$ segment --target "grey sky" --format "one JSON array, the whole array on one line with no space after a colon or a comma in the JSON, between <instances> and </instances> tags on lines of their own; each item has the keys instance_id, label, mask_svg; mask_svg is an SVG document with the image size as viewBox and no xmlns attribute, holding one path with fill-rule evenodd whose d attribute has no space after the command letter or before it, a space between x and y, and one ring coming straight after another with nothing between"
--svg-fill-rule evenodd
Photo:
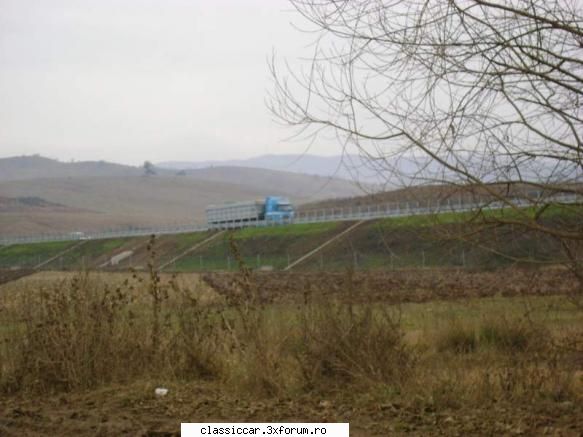
<instances>
[{"instance_id":1,"label":"grey sky","mask_svg":"<svg viewBox=\"0 0 583 437\"><path fill-rule=\"evenodd\" d=\"M101 159L138 164L146 160L195 160L243 158L266 153L294 153L303 151L307 143L282 141L292 132L273 123L263 101L270 84L266 60L275 46L278 54L292 59L302 55L311 38L298 32L289 23L300 21L284 0L0 0L0 157L36 153L65 160ZM314 146L310 153L331 154L340 152L330 143L326 146Z\"/></svg>"}]
</instances>

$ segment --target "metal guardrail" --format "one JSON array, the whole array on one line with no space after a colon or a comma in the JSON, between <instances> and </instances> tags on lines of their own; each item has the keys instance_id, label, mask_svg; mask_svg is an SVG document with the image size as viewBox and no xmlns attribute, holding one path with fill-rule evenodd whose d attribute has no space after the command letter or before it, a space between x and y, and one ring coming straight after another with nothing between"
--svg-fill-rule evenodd
<instances>
[{"instance_id":1,"label":"metal guardrail","mask_svg":"<svg viewBox=\"0 0 583 437\"><path fill-rule=\"evenodd\" d=\"M492 210L507 208L511 205L518 207L535 206L538 202L568 204L583 203L583 196L575 194L561 194L542 198L538 192L530 198L510 198L506 201L486 202L465 202L461 199L457 201L396 202L365 206L342 208L327 208L302 212L298 212L293 220L281 222L262 221L248 222L245 227L260 227L275 226L283 224L295 224L363 220L421 215L430 215L450 212L455 213L472 211L477 209ZM54 233L28 236L0 237L0 246L45 242L106 239L114 238L148 236L153 234L158 235L167 235L207 231L211 229L217 229L204 224L189 224L150 228L119 229L96 232ZM220 229L241 228L241 223L221 224Z\"/></svg>"},{"instance_id":2,"label":"metal guardrail","mask_svg":"<svg viewBox=\"0 0 583 437\"><path fill-rule=\"evenodd\" d=\"M145 228L122 229L101 231L97 232L86 232L82 234L76 233L51 233L27 236L5 237L0 237L0 245L6 245L23 244L45 242L70 241L119 238L124 237L129 237L148 236L153 234L158 235L176 234L198 232L202 232L208 230L208 226L197 224L188 224L186 225L179 225L167 227Z\"/></svg>"}]
</instances>

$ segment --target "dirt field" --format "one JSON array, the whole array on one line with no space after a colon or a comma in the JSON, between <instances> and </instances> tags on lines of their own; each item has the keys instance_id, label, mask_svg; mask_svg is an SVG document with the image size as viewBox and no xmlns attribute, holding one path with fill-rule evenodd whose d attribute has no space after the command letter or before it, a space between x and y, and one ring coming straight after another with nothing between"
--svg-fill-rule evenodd
<instances>
[{"instance_id":1,"label":"dirt field","mask_svg":"<svg viewBox=\"0 0 583 437\"><path fill-rule=\"evenodd\" d=\"M166 398L156 398L154 392L155 386L147 383L128 386L114 386L91 392L29 399L25 398L5 398L0 400L0 434L7 437L56 435L63 436L180 436L180 422L350 422L351 436L432 435L468 436L473 435L524 435L579 436L583 426L583 405L569 402L559 403L551 402L517 406L505 403L477 409L459 408L436 412L432 405L422 402L408 405L370 400L363 393L345 394L336 397L308 396L289 398L255 399L230 393L217 384L201 382L193 384L172 385Z\"/></svg>"},{"instance_id":2,"label":"dirt field","mask_svg":"<svg viewBox=\"0 0 583 437\"><path fill-rule=\"evenodd\" d=\"M299 302L311 298L334 298L355 303L385 302L391 304L413 302L419 303L431 301L494 296L529 296L562 295L573 293L577 288L577 282L569 279L564 270L558 268L542 270L508 269L494 272L474 272L457 269L424 270L372 271L352 274L346 273L317 272L309 273L259 272L254 275L258 290L267 302ZM202 277L210 286L223 295L238 293L234 274L219 273L207 273Z\"/></svg>"}]
</instances>

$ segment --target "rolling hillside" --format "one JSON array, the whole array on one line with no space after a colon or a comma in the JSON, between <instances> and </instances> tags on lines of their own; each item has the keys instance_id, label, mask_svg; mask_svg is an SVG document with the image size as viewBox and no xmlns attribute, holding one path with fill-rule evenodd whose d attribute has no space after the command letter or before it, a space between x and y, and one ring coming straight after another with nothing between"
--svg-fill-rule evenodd
<instances>
[{"instance_id":1,"label":"rolling hillside","mask_svg":"<svg viewBox=\"0 0 583 437\"><path fill-rule=\"evenodd\" d=\"M262 190L266 187L277 188L278 191L301 202L323 199L343 197L343 193L353 193L357 195L363 194L363 191L350 181L317 175L303 174L259 168L231 167L220 166L216 167L185 171L186 177L216 183L229 183L241 186L247 186Z\"/></svg>"},{"instance_id":2,"label":"rolling hillside","mask_svg":"<svg viewBox=\"0 0 583 437\"><path fill-rule=\"evenodd\" d=\"M0 209L0 233L7 235L84 231L143 226L158 226L179 223L183 224L204 220L204 208L210 204L259 198L272 194L287 196L298 204L336 197L354 196L361 192L353 183L343 180L262 169L219 167L181 172L157 169L155 175L145 176L142 168L106 163L64 163L39 157L0 159L0 198L36 198L36 206L26 206Z\"/></svg>"},{"instance_id":3,"label":"rolling hillside","mask_svg":"<svg viewBox=\"0 0 583 437\"><path fill-rule=\"evenodd\" d=\"M76 162L71 162L67 163L35 155L36 156L28 156L4 158L0 159L0 183L8 181L25 180L30 180L44 178L112 177L113 176L134 176L143 174L143 169L135 167L100 161Z\"/></svg>"}]
</instances>

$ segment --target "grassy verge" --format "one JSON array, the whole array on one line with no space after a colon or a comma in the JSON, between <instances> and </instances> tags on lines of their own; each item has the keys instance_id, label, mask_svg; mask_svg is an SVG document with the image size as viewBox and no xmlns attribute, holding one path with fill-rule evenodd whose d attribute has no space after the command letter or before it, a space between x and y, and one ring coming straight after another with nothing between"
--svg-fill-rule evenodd
<instances>
[{"instance_id":1,"label":"grassy verge","mask_svg":"<svg viewBox=\"0 0 583 437\"><path fill-rule=\"evenodd\" d=\"M92 240L85 241L77 247L65 254L53 263L50 265L56 268L65 268L69 269L88 268L96 259L121 247L132 239L122 238L116 238L114 239Z\"/></svg>"},{"instance_id":2,"label":"grassy verge","mask_svg":"<svg viewBox=\"0 0 583 437\"><path fill-rule=\"evenodd\" d=\"M181 234L176 236L176 245L175 250L178 252L186 250L191 247L201 242L207 238L211 235L209 232L197 232L193 233Z\"/></svg>"},{"instance_id":3,"label":"grassy verge","mask_svg":"<svg viewBox=\"0 0 583 437\"><path fill-rule=\"evenodd\" d=\"M447 224L466 223L482 219L519 220L530 220L536 217L540 212L540 208L532 207L523 207L521 208L507 208L486 210L476 211L460 212L446 211L433 214L425 214L397 217L392 217L379 220L379 226L410 226L423 227ZM538 218L546 220L559 219L573 219L580 218L583 211L583 206L577 204L559 205L550 204Z\"/></svg>"},{"instance_id":4,"label":"grassy verge","mask_svg":"<svg viewBox=\"0 0 583 437\"><path fill-rule=\"evenodd\" d=\"M247 265L252 268L259 268L265 266L281 269L287 266L291 262L328 240L346 227L346 223L326 223L324 224L315 224L271 227L265 228L248 228L225 234L224 238L218 239L201 249L177 261L174 270L182 271L234 270L236 264L229 241L230 237L236 242L240 251L240 255Z\"/></svg>"},{"instance_id":5,"label":"grassy verge","mask_svg":"<svg viewBox=\"0 0 583 437\"><path fill-rule=\"evenodd\" d=\"M237 268L236 261L232 255L214 255L209 256L195 254L183 257L172 266L172 270L178 272L194 272L217 271L233 271ZM268 268L272 268L276 270L280 270L284 268L288 265L288 258L285 256L275 256L255 255L242 258L246 265L255 269Z\"/></svg>"},{"instance_id":6,"label":"grassy verge","mask_svg":"<svg viewBox=\"0 0 583 437\"><path fill-rule=\"evenodd\" d=\"M0 251L0 267L23 266L33 266L56 255L77 243L76 241L59 241L55 242L48 242L29 244L22 244L9 246Z\"/></svg>"},{"instance_id":7,"label":"grassy verge","mask_svg":"<svg viewBox=\"0 0 583 437\"><path fill-rule=\"evenodd\" d=\"M333 222L329 223L323 223L301 224L266 227L253 227L241 229L234 234L234 238L241 240L252 238L265 237L273 237L306 236L334 231L338 226L338 222Z\"/></svg>"}]
</instances>

